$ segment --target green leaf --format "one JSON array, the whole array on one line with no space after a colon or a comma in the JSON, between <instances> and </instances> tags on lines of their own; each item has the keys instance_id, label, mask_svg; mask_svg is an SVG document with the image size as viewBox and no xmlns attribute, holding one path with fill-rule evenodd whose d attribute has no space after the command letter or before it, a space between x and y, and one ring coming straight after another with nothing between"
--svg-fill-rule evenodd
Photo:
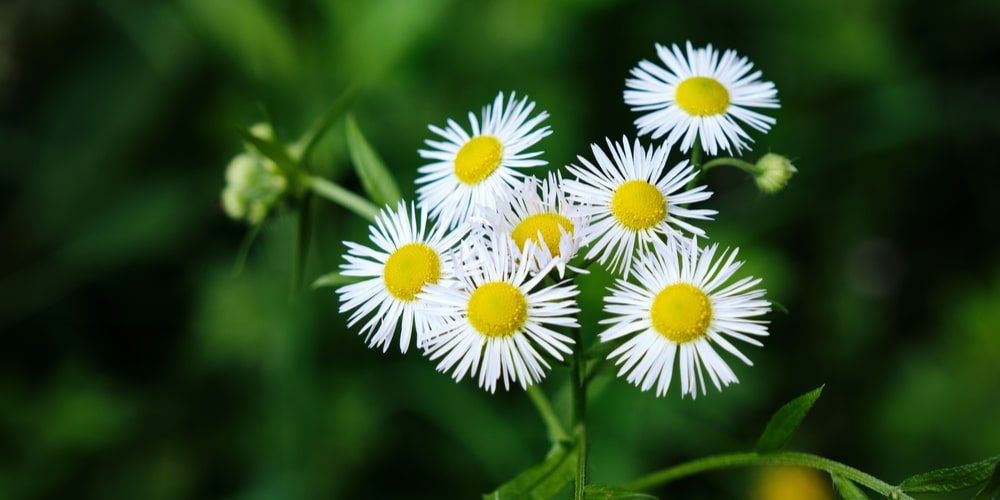
<instances>
[{"instance_id":1,"label":"green leaf","mask_svg":"<svg viewBox=\"0 0 1000 500\"><path fill-rule=\"evenodd\" d=\"M281 143L271 138L264 138L256 135L248 130L238 130L244 141L251 145L262 155L274 162L283 175L291 181L296 178L301 169L298 163L294 160L285 146Z\"/></svg>"},{"instance_id":2,"label":"green leaf","mask_svg":"<svg viewBox=\"0 0 1000 500\"><path fill-rule=\"evenodd\" d=\"M649 494L636 492L622 487L614 486L592 486L585 487L584 498L587 500L656 500L658 497Z\"/></svg>"},{"instance_id":3,"label":"green leaf","mask_svg":"<svg viewBox=\"0 0 1000 500\"><path fill-rule=\"evenodd\" d=\"M387 167L364 137L353 115L349 115L347 119L347 143L353 164L365 191L377 206L394 205L401 199L400 191Z\"/></svg>"},{"instance_id":4,"label":"green leaf","mask_svg":"<svg viewBox=\"0 0 1000 500\"><path fill-rule=\"evenodd\" d=\"M1000 500L1000 463L994 467L993 475L990 480L977 494L974 500Z\"/></svg>"},{"instance_id":5,"label":"green leaf","mask_svg":"<svg viewBox=\"0 0 1000 500\"><path fill-rule=\"evenodd\" d=\"M232 274L235 278L242 272L249 254L249 251L252 245L260 231L263 225L263 221L252 225L245 236L240 246L233 268Z\"/></svg>"},{"instance_id":6,"label":"green leaf","mask_svg":"<svg viewBox=\"0 0 1000 500\"><path fill-rule=\"evenodd\" d=\"M977 462L948 468L944 468L913 476L900 483L899 488L904 491L912 493L932 493L949 492L971 487L988 480L995 471L997 465L1000 460L1000 454Z\"/></svg>"},{"instance_id":7,"label":"green leaf","mask_svg":"<svg viewBox=\"0 0 1000 500\"><path fill-rule=\"evenodd\" d=\"M795 432L808 412L819 397L824 386L820 387L800 396L781 407L771 418L757 444L756 449L759 453L765 453L775 451L781 448Z\"/></svg>"},{"instance_id":8,"label":"green leaf","mask_svg":"<svg viewBox=\"0 0 1000 500\"><path fill-rule=\"evenodd\" d=\"M292 146L292 154L301 161L306 161L310 153L319 140L332 124L345 110L347 106L352 100L358 89L357 85L352 83L348 85L334 103L318 118L314 121L296 144Z\"/></svg>"},{"instance_id":9,"label":"green leaf","mask_svg":"<svg viewBox=\"0 0 1000 500\"><path fill-rule=\"evenodd\" d=\"M331 272L318 277L311 285L312 290L325 287L335 287L356 282L361 281L361 278L350 276L345 276L337 272Z\"/></svg>"},{"instance_id":10,"label":"green leaf","mask_svg":"<svg viewBox=\"0 0 1000 500\"><path fill-rule=\"evenodd\" d=\"M552 448L543 462L535 466L528 468L493 492L483 495L484 500L541 499L550 499L575 478L577 455L577 448L563 443L558 443Z\"/></svg>"},{"instance_id":11,"label":"green leaf","mask_svg":"<svg viewBox=\"0 0 1000 500\"><path fill-rule=\"evenodd\" d=\"M852 481L835 474L831 474L833 481L835 487L843 500L868 500L868 496Z\"/></svg>"}]
</instances>

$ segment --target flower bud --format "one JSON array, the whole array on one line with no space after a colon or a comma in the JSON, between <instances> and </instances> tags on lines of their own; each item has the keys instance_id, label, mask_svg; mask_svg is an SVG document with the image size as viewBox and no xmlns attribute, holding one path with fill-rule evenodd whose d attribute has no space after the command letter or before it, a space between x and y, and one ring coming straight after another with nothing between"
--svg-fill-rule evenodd
<instances>
[{"instance_id":1,"label":"flower bud","mask_svg":"<svg viewBox=\"0 0 1000 500\"><path fill-rule=\"evenodd\" d=\"M769 153L760 158L756 164L757 170L753 173L755 183L762 192L769 194L773 194L783 189L791 177L798 170L792 165L790 160L780 155Z\"/></svg>"},{"instance_id":2,"label":"flower bud","mask_svg":"<svg viewBox=\"0 0 1000 500\"><path fill-rule=\"evenodd\" d=\"M226 174L226 185L221 195L221 203L226 214L234 220L243 220L251 224L259 223L281 202L287 187L287 180L279 172L273 162L250 153L242 153L233 158L227 167Z\"/></svg>"}]
</instances>

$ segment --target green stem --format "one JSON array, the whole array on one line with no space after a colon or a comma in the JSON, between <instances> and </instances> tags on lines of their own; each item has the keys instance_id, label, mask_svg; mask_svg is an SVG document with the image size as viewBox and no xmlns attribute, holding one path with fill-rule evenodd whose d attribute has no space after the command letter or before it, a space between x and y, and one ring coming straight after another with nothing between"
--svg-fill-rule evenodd
<instances>
[{"instance_id":1,"label":"green stem","mask_svg":"<svg viewBox=\"0 0 1000 500\"><path fill-rule=\"evenodd\" d=\"M576 327L574 331L576 343L573 362L571 366L571 381L573 385L574 405L573 414L574 432L578 449L578 456L577 471L575 479L574 496L575 500L583 500L587 479L587 446L586 431L587 383L585 378L586 362L580 329Z\"/></svg>"},{"instance_id":2,"label":"green stem","mask_svg":"<svg viewBox=\"0 0 1000 500\"><path fill-rule=\"evenodd\" d=\"M711 160L702 165L702 172L705 172L712 168L719 166L730 166L738 168L752 174L758 171L759 169L755 164L735 158L727 157L720 157Z\"/></svg>"},{"instance_id":3,"label":"green stem","mask_svg":"<svg viewBox=\"0 0 1000 500\"><path fill-rule=\"evenodd\" d=\"M700 136L697 136L693 145L691 155L691 162L693 166L697 168L701 168L701 164L703 159L703 153L701 145Z\"/></svg>"},{"instance_id":4,"label":"green stem","mask_svg":"<svg viewBox=\"0 0 1000 500\"><path fill-rule=\"evenodd\" d=\"M849 466L826 458L806 453L792 452L778 452L762 454L754 452L745 452L705 457L661 470L640 478L626 485L625 488L636 491L644 490L699 473L717 469L765 465L797 465L826 471L865 486L885 496L896 495L892 498L912 499L895 487L871 475Z\"/></svg>"},{"instance_id":5,"label":"green stem","mask_svg":"<svg viewBox=\"0 0 1000 500\"><path fill-rule=\"evenodd\" d=\"M374 221L376 216L379 212L379 208L367 199L356 194L338 185L320 177L312 176L306 176L301 182L303 186L312 191L316 194L357 214L369 221Z\"/></svg>"},{"instance_id":6,"label":"green stem","mask_svg":"<svg viewBox=\"0 0 1000 500\"><path fill-rule=\"evenodd\" d=\"M546 426L550 438L554 443L562 441L568 441L569 437L562 425L550 402L542 390L535 384L533 384L527 387L527 394L536 408Z\"/></svg>"}]
</instances>

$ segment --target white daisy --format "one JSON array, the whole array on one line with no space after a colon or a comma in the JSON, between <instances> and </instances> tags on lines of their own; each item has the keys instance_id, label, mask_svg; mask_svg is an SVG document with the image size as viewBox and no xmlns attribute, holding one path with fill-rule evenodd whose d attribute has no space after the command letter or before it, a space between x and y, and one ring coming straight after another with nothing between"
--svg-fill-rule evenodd
<instances>
[{"instance_id":1,"label":"white daisy","mask_svg":"<svg viewBox=\"0 0 1000 500\"><path fill-rule=\"evenodd\" d=\"M479 386L494 393L500 378L506 390L511 382L518 382L524 388L541 380L549 366L541 350L558 360L573 352L569 346L575 340L550 328L554 326L579 328L576 315L579 311L574 300L579 290L570 282L561 282L540 289L540 283L553 264L532 277L529 270L535 247L529 242L525 251L526 258L516 263L510 254L511 245L499 245L490 251L481 246L472 248L479 265L464 273L456 269L457 286L450 287L431 285L419 296L427 305L428 312L441 317L442 323L427 341L425 352L433 360L439 359L438 371L452 371L453 378L458 382L467 373L474 377L478 373Z\"/></svg>"},{"instance_id":2,"label":"white daisy","mask_svg":"<svg viewBox=\"0 0 1000 500\"><path fill-rule=\"evenodd\" d=\"M634 121L641 135L651 132L654 140L667 134L666 142L673 144L680 140L681 151L686 152L693 146L696 137L700 136L701 148L714 156L721 150L737 153L753 140L733 119L739 120L760 132L767 132L775 122L774 118L752 111L747 108L779 108L777 93L773 82L760 81L761 71L752 72L753 64L732 50L725 50L720 60L718 51L710 45L696 50L688 41L686 45L687 58L675 43L671 48L656 44L657 53L666 69L645 59L630 71L633 78L627 79L624 100L634 111L646 113Z\"/></svg>"},{"instance_id":3,"label":"white daisy","mask_svg":"<svg viewBox=\"0 0 1000 500\"><path fill-rule=\"evenodd\" d=\"M566 167L578 179L565 181L564 188L572 199L582 204L581 213L590 219L589 237L591 246L585 258L590 259L600 255L599 261L603 266L610 258L610 271L615 272L621 267L627 279L635 251L646 247L661 234L671 237L680 237L682 230L701 236L705 234L703 230L681 219L710 219L716 210L686 208L689 204L707 200L712 194L703 185L686 191L686 185L698 175L685 159L664 174L669 146L665 144L648 150L644 149L637 139L630 150L627 138L623 137L621 144L607 140L611 158L596 144L591 145L597 167L582 157L577 157L583 166L570 165Z\"/></svg>"},{"instance_id":4,"label":"white daisy","mask_svg":"<svg viewBox=\"0 0 1000 500\"><path fill-rule=\"evenodd\" d=\"M550 173L543 181L530 175L514 192L508 203L501 203L493 213L483 214L488 223L497 233L513 240L516 245L514 258L520 258L529 240L537 246L531 271L536 272L554 260L560 277L564 276L567 263L574 257L585 240L589 225L578 204L571 202L562 188L564 181L561 173Z\"/></svg>"},{"instance_id":5,"label":"white daisy","mask_svg":"<svg viewBox=\"0 0 1000 500\"><path fill-rule=\"evenodd\" d=\"M374 311L359 332L366 336L369 347L387 350L398 325L400 328L400 350L405 354L410 344L411 333L415 330L418 348L438 318L424 314L418 294L427 284L444 283L450 276L452 267L451 254L462 232L449 232L439 225L428 231L426 211L418 211L411 206L408 213L405 202L400 202L395 211L383 209L370 227L370 239L375 248L345 241L348 251L344 257L347 262L341 265L343 275L369 278L337 289L341 304L339 312L353 311L347 325L351 327Z\"/></svg>"},{"instance_id":6,"label":"white daisy","mask_svg":"<svg viewBox=\"0 0 1000 500\"><path fill-rule=\"evenodd\" d=\"M617 376L627 375L627 380L645 391L655 386L657 397L666 394L672 378L674 362L678 356L682 397L689 393L696 398L698 385L705 394L704 370L718 390L739 380L715 349L716 345L752 366L751 361L729 342L730 337L757 346L763 345L754 337L768 336L765 320L749 319L770 312L770 303L762 298L766 292L761 289L750 290L762 280L748 277L726 284L743 263L735 260L738 250L722 253L716 260L717 244L701 251L693 238L689 241L656 242L650 252L644 252L637 263L634 275L638 284L618 279L606 300L605 311L612 316L599 323L612 325L599 336L605 342L627 337L625 342L609 354L608 359L618 358L616 364L621 366Z\"/></svg>"},{"instance_id":7,"label":"white daisy","mask_svg":"<svg viewBox=\"0 0 1000 500\"><path fill-rule=\"evenodd\" d=\"M548 126L538 127L549 115L544 111L528 119L536 104L526 98L516 101L512 92L505 108L503 92L497 95L492 106L484 106L481 122L471 111L469 115L471 134L467 133L458 123L449 119L447 129L429 126L431 131L442 137L444 141L425 140L430 149L419 151L420 157L435 161L417 169L424 175L416 180L419 205L441 224L453 229L481 207L493 207L503 199L523 174L519 169L546 165L546 161L536 158L542 151L529 152L525 151L552 132Z\"/></svg>"}]
</instances>

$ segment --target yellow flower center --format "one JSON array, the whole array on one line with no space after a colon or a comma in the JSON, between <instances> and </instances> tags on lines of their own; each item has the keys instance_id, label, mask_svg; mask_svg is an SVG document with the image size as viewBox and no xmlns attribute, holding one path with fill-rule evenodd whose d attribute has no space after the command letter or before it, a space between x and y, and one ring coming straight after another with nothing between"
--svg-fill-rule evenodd
<instances>
[{"instance_id":1,"label":"yellow flower center","mask_svg":"<svg viewBox=\"0 0 1000 500\"><path fill-rule=\"evenodd\" d=\"M656 331L668 339L680 344L694 340L705 334L712 318L712 310L709 298L698 288L686 283L679 283L667 286L657 294L651 307L650 312L653 326Z\"/></svg>"},{"instance_id":2,"label":"yellow flower center","mask_svg":"<svg viewBox=\"0 0 1000 500\"><path fill-rule=\"evenodd\" d=\"M692 115L703 116L722 114L726 111L729 103L729 94L726 88L714 78L702 77L692 77L685 80L678 85L675 92L675 100L679 106Z\"/></svg>"},{"instance_id":3,"label":"yellow flower center","mask_svg":"<svg viewBox=\"0 0 1000 500\"><path fill-rule=\"evenodd\" d=\"M525 324L527 317L527 302L524 296L518 288L506 282L497 281L484 284L477 288L473 293L468 302L468 318L473 327L484 335L492 337L503 337L512 335L516 332Z\"/></svg>"},{"instance_id":4,"label":"yellow flower center","mask_svg":"<svg viewBox=\"0 0 1000 500\"><path fill-rule=\"evenodd\" d=\"M551 213L542 213L529 216L519 223L512 232L512 237L523 252L527 240L530 239L537 244L543 243L537 240L540 232L545 244L553 256L560 256L559 244L561 236L560 228L571 234L574 227L571 221L559 214Z\"/></svg>"},{"instance_id":5,"label":"yellow flower center","mask_svg":"<svg viewBox=\"0 0 1000 500\"><path fill-rule=\"evenodd\" d=\"M615 190L611 204L612 214L624 225L632 230L648 229L663 220L667 210L667 203L665 198L655 186L643 180L633 180L623 184Z\"/></svg>"},{"instance_id":6,"label":"yellow flower center","mask_svg":"<svg viewBox=\"0 0 1000 500\"><path fill-rule=\"evenodd\" d=\"M460 181L468 185L476 185L493 173L500 164L502 157L502 145L496 137L483 135L473 138L463 145L455 157L455 174Z\"/></svg>"},{"instance_id":7,"label":"yellow flower center","mask_svg":"<svg viewBox=\"0 0 1000 500\"><path fill-rule=\"evenodd\" d=\"M399 248L389 256L385 264L383 274L383 279L387 289L394 297L406 301L413 301L426 283L436 283L440 276L440 260L438 254L426 244L420 243L410 243Z\"/></svg>"}]
</instances>

